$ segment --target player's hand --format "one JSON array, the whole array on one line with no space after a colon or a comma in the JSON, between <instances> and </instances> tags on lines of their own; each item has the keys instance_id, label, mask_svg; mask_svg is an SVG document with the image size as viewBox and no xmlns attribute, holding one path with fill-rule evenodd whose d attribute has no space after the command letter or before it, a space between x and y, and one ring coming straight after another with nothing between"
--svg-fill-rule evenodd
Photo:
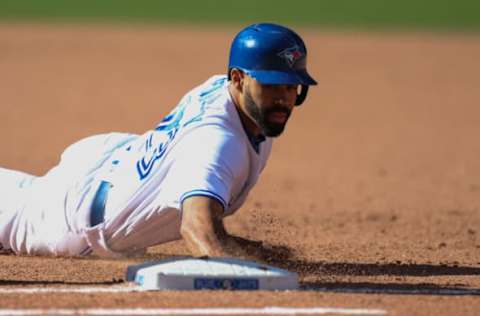
<instances>
[{"instance_id":1,"label":"player's hand","mask_svg":"<svg viewBox=\"0 0 480 316\"><path fill-rule=\"evenodd\" d=\"M262 256L261 250L262 242L245 242L248 240L238 237L229 235L226 231L222 221L223 208L217 201L206 197L196 196L187 199L183 202L182 209L183 210L181 228L180 230L183 238L192 255L196 257L237 257L256 261L261 260Z\"/></svg>"}]
</instances>

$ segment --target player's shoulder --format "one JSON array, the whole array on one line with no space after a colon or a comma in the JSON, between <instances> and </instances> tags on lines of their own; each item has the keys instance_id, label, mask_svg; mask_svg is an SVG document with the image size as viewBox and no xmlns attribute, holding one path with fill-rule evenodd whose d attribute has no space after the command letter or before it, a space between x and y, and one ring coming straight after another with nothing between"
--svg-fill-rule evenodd
<instances>
[{"instance_id":1,"label":"player's shoulder","mask_svg":"<svg viewBox=\"0 0 480 316\"><path fill-rule=\"evenodd\" d=\"M217 75L212 77L186 95L177 107L177 112L182 112L182 120L181 124L182 128L199 128L205 125L215 125L217 129L223 129L234 133L241 128L241 124L239 117L228 90L228 81L226 76L222 75Z\"/></svg>"},{"instance_id":2,"label":"player's shoulder","mask_svg":"<svg viewBox=\"0 0 480 316\"><path fill-rule=\"evenodd\" d=\"M218 109L222 107L228 98L228 78L224 75L214 75L204 82L190 91L184 98L184 101L190 103L190 105L197 106L208 109Z\"/></svg>"}]
</instances>

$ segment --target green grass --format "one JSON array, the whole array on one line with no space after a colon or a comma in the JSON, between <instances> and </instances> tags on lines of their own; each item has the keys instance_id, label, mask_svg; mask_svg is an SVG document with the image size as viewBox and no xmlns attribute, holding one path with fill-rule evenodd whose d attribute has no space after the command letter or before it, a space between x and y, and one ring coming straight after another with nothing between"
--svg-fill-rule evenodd
<instances>
[{"instance_id":1,"label":"green grass","mask_svg":"<svg viewBox=\"0 0 480 316\"><path fill-rule=\"evenodd\" d=\"M244 24L256 21L269 21L294 25L317 26L339 28L384 29L470 30L480 31L480 0L334 0L299 0L295 1L277 0L244 0L240 1L226 0L178 0L174 1L146 0L0 0L0 21L69 21L126 22L214 24Z\"/></svg>"}]
</instances>

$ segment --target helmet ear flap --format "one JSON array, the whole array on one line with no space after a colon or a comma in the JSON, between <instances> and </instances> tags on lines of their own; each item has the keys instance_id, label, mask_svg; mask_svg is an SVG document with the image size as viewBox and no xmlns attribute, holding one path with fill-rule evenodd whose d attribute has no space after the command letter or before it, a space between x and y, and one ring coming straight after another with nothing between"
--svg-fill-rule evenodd
<instances>
[{"instance_id":1,"label":"helmet ear flap","mask_svg":"<svg viewBox=\"0 0 480 316\"><path fill-rule=\"evenodd\" d=\"M303 85L302 84L300 93L298 94L295 102L295 106L299 106L303 103L306 98L308 92L309 86L307 85Z\"/></svg>"}]
</instances>

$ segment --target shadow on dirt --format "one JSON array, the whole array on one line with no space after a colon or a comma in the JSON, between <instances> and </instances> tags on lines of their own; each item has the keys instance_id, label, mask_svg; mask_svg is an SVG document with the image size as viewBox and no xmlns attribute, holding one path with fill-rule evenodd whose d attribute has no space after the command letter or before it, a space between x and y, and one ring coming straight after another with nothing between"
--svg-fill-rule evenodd
<instances>
[{"instance_id":1,"label":"shadow on dirt","mask_svg":"<svg viewBox=\"0 0 480 316\"><path fill-rule=\"evenodd\" d=\"M311 262L298 260L276 261L268 261L270 263L298 273L317 276L326 275L357 276L378 276L382 275L389 276L421 276L425 277L432 276L444 276L448 275L452 276L456 275L459 276L480 275L480 268L459 266L439 265L428 264L398 263L351 263L337 262L333 263L325 262Z\"/></svg>"},{"instance_id":2,"label":"shadow on dirt","mask_svg":"<svg viewBox=\"0 0 480 316\"><path fill-rule=\"evenodd\" d=\"M480 295L480 288L471 288L462 284L451 286L432 284L434 283L392 283L354 282L303 282L299 285L302 290L311 291L343 293L384 294L421 295Z\"/></svg>"},{"instance_id":3,"label":"shadow on dirt","mask_svg":"<svg viewBox=\"0 0 480 316\"><path fill-rule=\"evenodd\" d=\"M480 275L480 267L467 267L456 265L436 264L426 264L404 263L399 262L393 263L361 263L339 262L326 262L320 261L314 262L296 259L292 250L285 246L270 245L259 241L251 240L239 237L235 237L236 241L246 248L247 251L251 251L257 254L261 254L259 259L269 264L277 266L281 268L296 272L302 275L311 275L315 276L328 275L359 276L375 276L379 275L402 276L426 276L457 275Z\"/></svg>"},{"instance_id":4,"label":"shadow on dirt","mask_svg":"<svg viewBox=\"0 0 480 316\"><path fill-rule=\"evenodd\" d=\"M476 275L480 276L480 267L471 267L441 264L437 265L433 264L425 264L403 263L399 262L391 263L358 263L336 262L313 262L296 259L292 250L285 246L271 245L258 241L249 240L239 237L235 237L236 241L242 245L246 250L258 255L259 259L268 263L303 275L318 276L330 275L349 276L377 276L381 275L392 276L434 276L457 275Z\"/></svg>"},{"instance_id":5,"label":"shadow on dirt","mask_svg":"<svg viewBox=\"0 0 480 316\"><path fill-rule=\"evenodd\" d=\"M252 250L252 254L260 254L259 259L269 264L298 273L301 277L352 276L361 276L365 277L374 276L404 276L424 277L441 276L480 276L480 268L454 265L446 265L403 263L399 262L391 263L358 263L336 262L313 262L296 259L292 250L285 246L271 245L257 241L236 237L237 242L244 246L247 251ZM317 291L347 293L366 293L428 295L480 295L480 288L472 288L464 284L442 285L431 283L392 283L358 282L301 282L301 289Z\"/></svg>"}]
</instances>

